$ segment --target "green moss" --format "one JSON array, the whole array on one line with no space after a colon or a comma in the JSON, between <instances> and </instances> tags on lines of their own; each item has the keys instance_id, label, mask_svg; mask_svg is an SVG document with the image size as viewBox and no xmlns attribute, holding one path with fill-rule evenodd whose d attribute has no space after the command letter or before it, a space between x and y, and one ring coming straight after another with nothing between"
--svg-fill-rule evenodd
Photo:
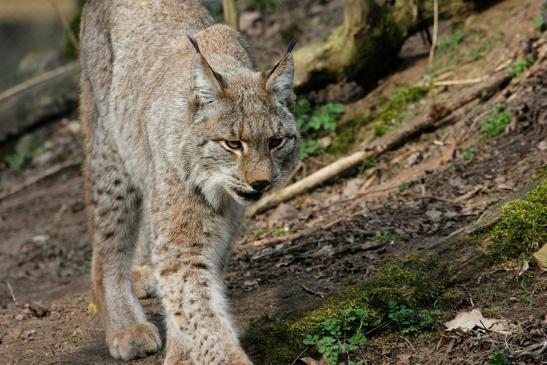
<instances>
[{"instance_id":1,"label":"green moss","mask_svg":"<svg viewBox=\"0 0 547 365\"><path fill-rule=\"evenodd\" d=\"M400 86L387 98L378 117L380 121L373 127L373 135L376 137L380 137L396 129L398 125L402 123L416 114L418 110L413 104L426 96L429 90L428 87L422 86Z\"/></svg>"},{"instance_id":2,"label":"green moss","mask_svg":"<svg viewBox=\"0 0 547 365\"><path fill-rule=\"evenodd\" d=\"M528 193L527 198L528 201L536 204L540 204L544 206L547 206L547 179L545 179L545 175L547 172L547 170L544 170L543 173L545 181L536 188Z\"/></svg>"},{"instance_id":3,"label":"green moss","mask_svg":"<svg viewBox=\"0 0 547 365\"><path fill-rule=\"evenodd\" d=\"M412 256L396 259L387 264L374 275L349 290L334 294L310 310L293 312L273 318L265 318L252 324L245 333L242 342L257 364L283 364L292 362L303 349L303 340L306 336L317 334L321 331L321 322L327 319L338 319L342 310L349 309L363 308L370 314L370 326L375 326L388 318L390 300L414 308L421 308L430 306L445 289L447 284L447 269L439 263L438 257L433 254L422 254L418 256Z\"/></svg>"},{"instance_id":4,"label":"green moss","mask_svg":"<svg viewBox=\"0 0 547 365\"><path fill-rule=\"evenodd\" d=\"M408 109L408 105L418 101L425 97L429 91L428 87L422 86L408 86L410 87L401 86L396 89L388 99L380 116L380 119L386 122L391 122L395 121L399 123L402 122L405 117L405 113Z\"/></svg>"},{"instance_id":5,"label":"green moss","mask_svg":"<svg viewBox=\"0 0 547 365\"><path fill-rule=\"evenodd\" d=\"M527 200L515 200L503 206L501 212L500 218L490 233L490 238L492 242L490 248L490 254L494 260L498 260L516 257L523 255L528 255L539 248L541 244L547 242L547 230L544 223L547 222L547 181L545 181L529 193Z\"/></svg>"},{"instance_id":6,"label":"green moss","mask_svg":"<svg viewBox=\"0 0 547 365\"><path fill-rule=\"evenodd\" d=\"M361 128L370 122L374 118L368 114L366 115L357 117L350 120L336 130L336 135L328 149L328 152L335 155L344 154L352 150L359 142L359 132Z\"/></svg>"}]
</instances>

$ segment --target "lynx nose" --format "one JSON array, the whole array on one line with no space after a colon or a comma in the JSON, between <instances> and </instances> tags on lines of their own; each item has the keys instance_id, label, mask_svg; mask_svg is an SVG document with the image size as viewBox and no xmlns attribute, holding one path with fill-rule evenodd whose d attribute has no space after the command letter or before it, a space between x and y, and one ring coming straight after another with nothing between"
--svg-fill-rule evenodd
<instances>
[{"instance_id":1,"label":"lynx nose","mask_svg":"<svg viewBox=\"0 0 547 365\"><path fill-rule=\"evenodd\" d=\"M260 181L256 181L250 184L253 189L258 192L264 192L270 188L271 184L269 181L265 180L258 180Z\"/></svg>"}]
</instances>

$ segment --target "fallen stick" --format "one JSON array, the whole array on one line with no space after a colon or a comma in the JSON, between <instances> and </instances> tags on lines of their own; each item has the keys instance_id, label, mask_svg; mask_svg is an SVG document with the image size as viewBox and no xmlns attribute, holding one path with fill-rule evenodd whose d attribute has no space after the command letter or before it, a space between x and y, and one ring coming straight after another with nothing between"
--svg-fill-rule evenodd
<instances>
[{"instance_id":1,"label":"fallen stick","mask_svg":"<svg viewBox=\"0 0 547 365\"><path fill-rule=\"evenodd\" d=\"M76 167L80 165L82 161L78 160L76 161L68 161L51 167L39 174L31 177L20 184L14 186L4 193L0 195L0 202L11 196L45 179L61 172L69 168Z\"/></svg>"},{"instance_id":2,"label":"fallen stick","mask_svg":"<svg viewBox=\"0 0 547 365\"><path fill-rule=\"evenodd\" d=\"M348 156L342 158L324 167L299 181L265 197L253 205L249 207L246 214L250 216L263 212L281 203L289 200L318 186L335 177L355 167L365 159L372 159L388 151L395 150L409 140L419 137L422 133L435 130L452 123L457 119L451 114L486 92L491 93L496 90L503 88L511 80L505 73L501 72L494 75L484 82L476 86L467 94L446 108L447 112L439 119L427 117L418 117L404 126L397 132L379 139L366 149L358 151Z\"/></svg>"}]
</instances>

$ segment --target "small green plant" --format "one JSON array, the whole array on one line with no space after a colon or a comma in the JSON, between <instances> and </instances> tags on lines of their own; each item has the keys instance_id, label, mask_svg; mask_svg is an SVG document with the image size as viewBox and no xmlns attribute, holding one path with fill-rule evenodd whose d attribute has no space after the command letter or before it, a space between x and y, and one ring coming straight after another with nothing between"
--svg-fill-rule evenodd
<instances>
[{"instance_id":1,"label":"small green plant","mask_svg":"<svg viewBox=\"0 0 547 365\"><path fill-rule=\"evenodd\" d=\"M322 152L325 148L316 139L323 134L332 134L336 128L336 121L344 111L344 105L337 103L327 103L313 110L309 101L305 99L301 99L296 103L295 112L295 119L299 125L303 140L300 147L300 159L304 159L312 155Z\"/></svg>"},{"instance_id":2,"label":"small green plant","mask_svg":"<svg viewBox=\"0 0 547 365\"><path fill-rule=\"evenodd\" d=\"M286 231L285 227L281 226L276 226L278 227L273 227L271 231L272 236L279 236L285 233Z\"/></svg>"},{"instance_id":3,"label":"small green plant","mask_svg":"<svg viewBox=\"0 0 547 365\"><path fill-rule=\"evenodd\" d=\"M157 350L154 354L155 358L158 360L162 360L164 357L164 348L161 348Z\"/></svg>"},{"instance_id":4,"label":"small green plant","mask_svg":"<svg viewBox=\"0 0 547 365\"><path fill-rule=\"evenodd\" d=\"M376 137L380 137L386 134L394 129L393 127L388 125L383 121L380 122L374 126L373 131L374 136Z\"/></svg>"},{"instance_id":5,"label":"small green plant","mask_svg":"<svg viewBox=\"0 0 547 365\"><path fill-rule=\"evenodd\" d=\"M19 139L16 144L14 153L4 157L4 161L9 168L16 170L21 170L27 162L31 160L35 156L40 154L44 152L45 148L42 146L38 146L35 136L31 134L27 134Z\"/></svg>"},{"instance_id":6,"label":"small green plant","mask_svg":"<svg viewBox=\"0 0 547 365\"><path fill-rule=\"evenodd\" d=\"M514 116L508 111L504 110L500 108L496 108L496 110L486 117L483 123L481 132L480 133L480 139L484 140L495 137L502 133L511 121Z\"/></svg>"},{"instance_id":7,"label":"small green plant","mask_svg":"<svg viewBox=\"0 0 547 365\"><path fill-rule=\"evenodd\" d=\"M358 173L361 173L367 169L371 168L375 166L375 161L368 159L366 159L358 165L357 169Z\"/></svg>"},{"instance_id":8,"label":"small green plant","mask_svg":"<svg viewBox=\"0 0 547 365\"><path fill-rule=\"evenodd\" d=\"M489 360L488 359L487 365L506 365L510 363L504 353L498 350L492 354L492 355Z\"/></svg>"},{"instance_id":9,"label":"small green plant","mask_svg":"<svg viewBox=\"0 0 547 365\"><path fill-rule=\"evenodd\" d=\"M515 61L515 62L512 66L508 68L507 73L508 77L514 78L519 76L523 74L526 69L536 62L536 58L534 55L530 54L525 57L526 58L521 58Z\"/></svg>"},{"instance_id":10,"label":"small green plant","mask_svg":"<svg viewBox=\"0 0 547 365\"><path fill-rule=\"evenodd\" d=\"M474 148L468 148L463 151L462 156L464 160L470 160L474 158L477 153L476 149Z\"/></svg>"},{"instance_id":11,"label":"small green plant","mask_svg":"<svg viewBox=\"0 0 547 365\"><path fill-rule=\"evenodd\" d=\"M543 31L545 30L546 26L545 20L542 15L538 15L533 17L533 21L534 25L538 30Z\"/></svg>"},{"instance_id":12,"label":"small green plant","mask_svg":"<svg viewBox=\"0 0 547 365\"><path fill-rule=\"evenodd\" d=\"M372 238L378 240L385 242L390 242L396 240L400 238L400 235L397 233L396 232L384 231L385 232L378 233Z\"/></svg>"},{"instance_id":13,"label":"small green plant","mask_svg":"<svg viewBox=\"0 0 547 365\"><path fill-rule=\"evenodd\" d=\"M409 186L410 185L406 182L404 182L399 185L399 192L403 192L407 190L408 190Z\"/></svg>"},{"instance_id":14,"label":"small green plant","mask_svg":"<svg viewBox=\"0 0 547 365\"><path fill-rule=\"evenodd\" d=\"M265 232L265 231L263 227L259 227L257 228L253 231L253 235L257 237L260 236L262 236Z\"/></svg>"},{"instance_id":15,"label":"small green plant","mask_svg":"<svg viewBox=\"0 0 547 365\"><path fill-rule=\"evenodd\" d=\"M295 113L296 115L296 120L300 127L301 132L303 135L312 134L315 132L322 131L333 132L336 128L336 120L344 111L344 106L339 103L327 103L319 107L312 113L310 102L304 99L297 102Z\"/></svg>"},{"instance_id":16,"label":"small green plant","mask_svg":"<svg viewBox=\"0 0 547 365\"><path fill-rule=\"evenodd\" d=\"M366 338L363 333L364 328L369 324L369 314L364 308L347 308L340 311L338 318L329 318L321 322L321 334L317 335L308 335L303 341L304 345L311 346L317 344L319 345L319 351L330 365L334 365L338 364L338 360L341 355L348 359L347 364L353 364L350 357L350 353L356 350L366 343Z\"/></svg>"},{"instance_id":17,"label":"small green plant","mask_svg":"<svg viewBox=\"0 0 547 365\"><path fill-rule=\"evenodd\" d=\"M408 307L403 304L399 304L394 300L390 300L389 307L388 317L394 327L398 329L401 333L408 334L414 334L419 333L427 329L432 327L436 318L440 317L440 311L423 309L420 310Z\"/></svg>"},{"instance_id":18,"label":"small green plant","mask_svg":"<svg viewBox=\"0 0 547 365\"><path fill-rule=\"evenodd\" d=\"M461 30L456 30L451 33L445 36L440 37L437 43L437 47L442 50L445 50L452 49L464 41L464 36Z\"/></svg>"},{"instance_id":19,"label":"small green plant","mask_svg":"<svg viewBox=\"0 0 547 365\"><path fill-rule=\"evenodd\" d=\"M317 141L312 139L305 139L300 143L299 156L300 160L303 160L311 156L319 153L323 151L324 147Z\"/></svg>"}]
</instances>

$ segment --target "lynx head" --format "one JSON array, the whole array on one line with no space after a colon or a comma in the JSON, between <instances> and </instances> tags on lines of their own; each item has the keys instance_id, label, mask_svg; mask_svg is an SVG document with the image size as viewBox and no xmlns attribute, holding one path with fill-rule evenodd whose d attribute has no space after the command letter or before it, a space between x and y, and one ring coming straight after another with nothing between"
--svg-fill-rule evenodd
<instances>
[{"instance_id":1,"label":"lynx head","mask_svg":"<svg viewBox=\"0 0 547 365\"><path fill-rule=\"evenodd\" d=\"M244 67L225 67L215 71L202 54L195 40L189 38L196 50L197 54L192 70L193 84L191 88L188 104L188 118L194 143L185 145L190 149L187 154L192 156L188 163L189 179L200 189L211 204L218 205L228 195L241 204L247 204L260 198L263 194L281 183L294 166L298 152L299 133L292 111L294 102L293 81L294 66L291 52L295 42L290 44L286 53L269 72L259 73Z\"/></svg>"}]
</instances>

